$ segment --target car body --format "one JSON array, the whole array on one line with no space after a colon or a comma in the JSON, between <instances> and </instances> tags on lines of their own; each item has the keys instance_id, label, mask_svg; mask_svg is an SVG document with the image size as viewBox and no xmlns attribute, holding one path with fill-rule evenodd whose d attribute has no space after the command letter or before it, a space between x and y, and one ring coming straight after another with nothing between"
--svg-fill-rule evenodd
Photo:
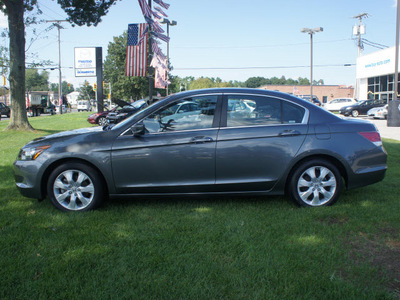
<instances>
[{"instance_id":1,"label":"car body","mask_svg":"<svg viewBox=\"0 0 400 300\"><path fill-rule=\"evenodd\" d=\"M339 111L339 113L345 116L348 116L357 117L360 115L366 115L367 113L371 108L380 107L384 106L387 102L386 100L378 99L371 99L369 100L363 100L351 105L349 105L342 107Z\"/></svg>"},{"instance_id":2,"label":"car body","mask_svg":"<svg viewBox=\"0 0 400 300\"><path fill-rule=\"evenodd\" d=\"M367 113L368 116L373 118L376 119L387 119L388 111L388 104L384 105L386 106L381 107L377 107L370 109Z\"/></svg>"},{"instance_id":3,"label":"car body","mask_svg":"<svg viewBox=\"0 0 400 300\"><path fill-rule=\"evenodd\" d=\"M339 111L342 107L347 106L352 104L356 104L357 102L358 101L353 98L336 98L325 104L324 107L326 109L330 111Z\"/></svg>"},{"instance_id":4,"label":"car body","mask_svg":"<svg viewBox=\"0 0 400 300\"><path fill-rule=\"evenodd\" d=\"M91 105L89 100L78 100L77 104L77 108L78 112L83 111L87 111L87 112L92 110Z\"/></svg>"},{"instance_id":5,"label":"car body","mask_svg":"<svg viewBox=\"0 0 400 300\"><path fill-rule=\"evenodd\" d=\"M147 102L144 99L133 102L135 103L130 104L122 105L124 104L120 102L122 101L126 103L126 102L122 100L118 100L117 104L122 107L121 109L117 110L114 112L107 114L107 117L108 123L115 124L116 124L134 114L147 106Z\"/></svg>"},{"instance_id":6,"label":"car body","mask_svg":"<svg viewBox=\"0 0 400 300\"><path fill-rule=\"evenodd\" d=\"M308 101L318 106L321 106L322 104L321 102L316 95L313 95L312 100L311 102L311 98L310 95L302 95L298 97L300 97L300 98Z\"/></svg>"},{"instance_id":7,"label":"car body","mask_svg":"<svg viewBox=\"0 0 400 300\"><path fill-rule=\"evenodd\" d=\"M2 115L4 115L9 118L10 116L10 108L6 105L4 103L0 102L0 119Z\"/></svg>"},{"instance_id":8,"label":"car body","mask_svg":"<svg viewBox=\"0 0 400 300\"><path fill-rule=\"evenodd\" d=\"M378 182L385 177L387 156L376 128L370 121L341 118L309 102L284 93L255 89L216 88L183 92L172 95L136 113L118 124L63 132L35 139L22 148L14 165L16 186L25 197L44 199L47 195L56 208L65 211L87 210L96 208L108 197L187 194L282 195L286 193L298 204L304 206L320 206L331 205L338 199L343 185L350 189ZM199 108L181 118L168 118L171 108L194 102ZM246 103L252 110L244 106L241 112L236 102ZM175 109L175 117L179 114Z\"/></svg>"}]
</instances>

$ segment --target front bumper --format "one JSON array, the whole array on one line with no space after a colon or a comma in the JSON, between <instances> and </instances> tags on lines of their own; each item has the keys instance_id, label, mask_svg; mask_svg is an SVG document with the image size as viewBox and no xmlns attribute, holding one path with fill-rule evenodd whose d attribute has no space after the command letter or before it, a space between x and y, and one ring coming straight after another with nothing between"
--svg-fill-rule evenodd
<instances>
[{"instance_id":1,"label":"front bumper","mask_svg":"<svg viewBox=\"0 0 400 300\"><path fill-rule=\"evenodd\" d=\"M23 196L30 198L43 199L44 197L41 188L41 184L40 180L41 176L39 176L39 164L35 161L22 161L16 160L13 165L14 169L14 176L17 188Z\"/></svg>"}]
</instances>

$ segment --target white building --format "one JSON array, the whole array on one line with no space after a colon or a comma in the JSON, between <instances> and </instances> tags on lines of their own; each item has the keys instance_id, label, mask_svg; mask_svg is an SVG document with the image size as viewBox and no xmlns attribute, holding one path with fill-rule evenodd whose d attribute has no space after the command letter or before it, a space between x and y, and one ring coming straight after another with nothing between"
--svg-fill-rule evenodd
<instances>
[{"instance_id":1,"label":"white building","mask_svg":"<svg viewBox=\"0 0 400 300\"><path fill-rule=\"evenodd\" d=\"M357 90L358 88L358 100L371 99L393 100L394 86L395 58L395 47L392 47L369 54L361 56L357 59L356 75L358 83Z\"/></svg>"}]
</instances>

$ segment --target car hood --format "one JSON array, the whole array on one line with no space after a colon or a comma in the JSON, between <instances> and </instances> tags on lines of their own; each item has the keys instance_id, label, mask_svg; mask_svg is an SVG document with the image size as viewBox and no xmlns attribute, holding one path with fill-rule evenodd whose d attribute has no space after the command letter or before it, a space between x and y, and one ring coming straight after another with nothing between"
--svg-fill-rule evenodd
<instances>
[{"instance_id":1,"label":"car hood","mask_svg":"<svg viewBox=\"0 0 400 300\"><path fill-rule=\"evenodd\" d=\"M119 106L122 107L129 105L131 104L123 100L119 99L113 99L112 102L113 102Z\"/></svg>"},{"instance_id":2,"label":"car hood","mask_svg":"<svg viewBox=\"0 0 400 300\"><path fill-rule=\"evenodd\" d=\"M26 145L30 145L39 143L41 144L46 143L50 143L54 140L61 138L69 137L86 134L103 131L102 127L93 127L78 129L70 131L66 131L53 134L37 138L33 140L29 143Z\"/></svg>"}]
</instances>

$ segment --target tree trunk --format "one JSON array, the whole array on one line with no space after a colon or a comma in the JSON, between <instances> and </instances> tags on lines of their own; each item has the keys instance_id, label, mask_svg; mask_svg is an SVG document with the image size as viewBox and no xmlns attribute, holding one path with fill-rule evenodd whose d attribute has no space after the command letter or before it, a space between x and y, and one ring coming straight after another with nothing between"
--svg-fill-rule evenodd
<instances>
[{"instance_id":1,"label":"tree trunk","mask_svg":"<svg viewBox=\"0 0 400 300\"><path fill-rule=\"evenodd\" d=\"M10 39L10 76L9 76L11 100L11 115L10 122L7 129L26 130L33 130L33 129L28 120L26 111L25 92L25 36L24 13L24 0L11 0L9 1L3 1L6 6L8 14L9 31Z\"/></svg>"}]
</instances>

